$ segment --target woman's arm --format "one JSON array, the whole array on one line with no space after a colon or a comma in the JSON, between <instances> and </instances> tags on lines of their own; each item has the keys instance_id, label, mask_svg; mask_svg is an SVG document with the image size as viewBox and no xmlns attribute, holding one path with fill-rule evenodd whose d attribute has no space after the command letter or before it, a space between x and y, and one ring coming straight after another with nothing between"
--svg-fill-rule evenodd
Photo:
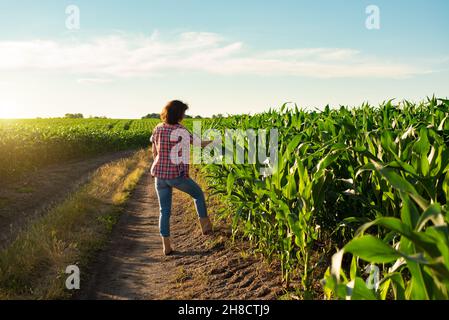
<instances>
[{"instance_id":1,"label":"woman's arm","mask_svg":"<svg viewBox=\"0 0 449 320\"><path fill-rule=\"evenodd\" d=\"M157 154L157 150L154 139L154 130L153 133L151 137L150 138L151 143L152 145L152 149L153 159L155 159L156 158L158 153Z\"/></svg>"},{"instance_id":2,"label":"woman's arm","mask_svg":"<svg viewBox=\"0 0 449 320\"><path fill-rule=\"evenodd\" d=\"M213 140L201 140L201 148L204 148L214 142ZM183 128L189 133L190 137L190 144L194 145L194 135L188 131L185 127ZM196 135L197 139L201 139Z\"/></svg>"},{"instance_id":3,"label":"woman's arm","mask_svg":"<svg viewBox=\"0 0 449 320\"><path fill-rule=\"evenodd\" d=\"M204 148L208 146L209 145L215 141L209 140L205 140L201 142L201 147Z\"/></svg>"},{"instance_id":4,"label":"woman's arm","mask_svg":"<svg viewBox=\"0 0 449 320\"><path fill-rule=\"evenodd\" d=\"M211 140L201 140L201 148L205 148L206 147L215 141ZM188 133L190 137L190 144L193 145L194 143L195 137L194 139L194 134L193 134L184 126L182 126ZM201 138L197 136L199 135L195 135L195 136L198 140L201 139Z\"/></svg>"},{"instance_id":5,"label":"woman's arm","mask_svg":"<svg viewBox=\"0 0 449 320\"><path fill-rule=\"evenodd\" d=\"M157 149L155 144L153 142L152 147L153 159L156 158L158 153L157 154Z\"/></svg>"}]
</instances>

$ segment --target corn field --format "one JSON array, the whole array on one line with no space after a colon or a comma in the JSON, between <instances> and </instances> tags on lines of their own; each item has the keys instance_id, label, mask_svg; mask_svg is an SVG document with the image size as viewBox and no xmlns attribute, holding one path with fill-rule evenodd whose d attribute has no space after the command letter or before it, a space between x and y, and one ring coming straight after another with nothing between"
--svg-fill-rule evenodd
<instances>
[{"instance_id":1,"label":"corn field","mask_svg":"<svg viewBox=\"0 0 449 320\"><path fill-rule=\"evenodd\" d=\"M285 283L300 282L299 294L305 299L449 299L449 216L447 206L449 195L449 101L433 98L421 103L388 101L377 107L366 104L356 108L341 107L337 110L326 106L323 111L308 111L286 105L279 109L255 115L240 115L202 121L202 125L210 129L226 130L279 129L278 162L272 175L260 175L261 170L267 164L239 164L219 163L204 165L203 170L212 196L217 196L224 204L222 211L217 213L218 218L231 220L233 235L250 241L257 252L274 261L279 261ZM63 119L38 119L34 120L0 120L0 179L8 179L43 166L108 152L148 146L151 132L158 120ZM249 144L247 140L244 147L248 159ZM185 125L192 130L192 121L186 121Z\"/></svg>"},{"instance_id":2,"label":"corn field","mask_svg":"<svg viewBox=\"0 0 449 320\"><path fill-rule=\"evenodd\" d=\"M28 120L0 120L0 179L7 179L13 178L31 170L50 164L57 164L69 160L86 157L108 152L124 150L148 146L150 133L158 121L153 119L137 120L84 119L32 119Z\"/></svg>"},{"instance_id":3,"label":"corn field","mask_svg":"<svg viewBox=\"0 0 449 320\"><path fill-rule=\"evenodd\" d=\"M220 218L230 218L233 224L233 232L251 241L259 252L272 259L280 259L284 279L287 283L294 277L300 279L303 298L354 299L449 299L449 238L447 202L449 195L449 101L432 98L418 104L403 102L395 104L390 100L375 108L366 104L356 108L342 107L334 110L327 107L321 112L309 112L296 108L282 107L280 111L273 110L253 116L241 115L212 121L207 124L216 129L233 128L240 129L279 128L279 167L272 175L261 177L259 171L261 164L211 164L204 167L212 192L225 201L226 207L220 214Z\"/></svg>"}]
</instances>

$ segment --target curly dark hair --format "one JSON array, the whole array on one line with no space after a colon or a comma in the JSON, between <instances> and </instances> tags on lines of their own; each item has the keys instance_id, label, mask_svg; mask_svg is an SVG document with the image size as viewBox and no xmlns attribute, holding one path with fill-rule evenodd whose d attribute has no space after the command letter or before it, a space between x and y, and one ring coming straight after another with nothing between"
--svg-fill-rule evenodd
<instances>
[{"instance_id":1,"label":"curly dark hair","mask_svg":"<svg viewBox=\"0 0 449 320\"><path fill-rule=\"evenodd\" d=\"M185 114L185 112L189 109L188 105L181 101L177 100L173 100L168 103L164 108L161 113L160 117L163 122L171 125L178 124L183 118Z\"/></svg>"}]
</instances>

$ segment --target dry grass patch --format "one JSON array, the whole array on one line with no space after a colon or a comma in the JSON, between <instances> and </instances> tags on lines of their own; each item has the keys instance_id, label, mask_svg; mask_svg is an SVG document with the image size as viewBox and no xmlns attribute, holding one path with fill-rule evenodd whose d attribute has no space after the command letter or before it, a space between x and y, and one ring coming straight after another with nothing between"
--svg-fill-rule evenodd
<instances>
[{"instance_id":1,"label":"dry grass patch","mask_svg":"<svg viewBox=\"0 0 449 320\"><path fill-rule=\"evenodd\" d=\"M122 206L148 166L147 152L142 150L130 157L103 166L94 173L88 183L43 217L38 220L20 234L16 240L8 247L0 252L0 299L62 299L71 297L70 292L65 289L65 269L69 265L85 266L92 256L104 243L117 220L120 214Z\"/></svg>"}]
</instances>

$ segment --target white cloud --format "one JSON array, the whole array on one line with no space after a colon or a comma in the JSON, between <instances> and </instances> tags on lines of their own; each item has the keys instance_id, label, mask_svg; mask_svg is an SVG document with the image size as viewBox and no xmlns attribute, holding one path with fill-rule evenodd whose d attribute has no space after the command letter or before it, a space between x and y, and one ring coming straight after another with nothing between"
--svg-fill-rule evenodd
<instances>
[{"instance_id":1,"label":"white cloud","mask_svg":"<svg viewBox=\"0 0 449 320\"><path fill-rule=\"evenodd\" d=\"M400 62L391 62L368 56L357 50L346 48L302 48L254 52L246 48L242 42L229 42L220 35L212 33L191 32L178 34L174 39L162 39L158 31L149 36L120 34L83 41L63 41L45 40L23 41L0 41L0 71L35 70L66 72L80 76L80 83L105 82L107 78L163 75L167 72L201 72L220 75L298 76L320 78L361 77L374 77L397 78L406 77L426 72L420 68Z\"/></svg>"},{"instance_id":2,"label":"white cloud","mask_svg":"<svg viewBox=\"0 0 449 320\"><path fill-rule=\"evenodd\" d=\"M113 81L113 80L109 78L110 79L104 78L82 78L77 80L77 82L81 84L98 84L109 83Z\"/></svg>"}]
</instances>

